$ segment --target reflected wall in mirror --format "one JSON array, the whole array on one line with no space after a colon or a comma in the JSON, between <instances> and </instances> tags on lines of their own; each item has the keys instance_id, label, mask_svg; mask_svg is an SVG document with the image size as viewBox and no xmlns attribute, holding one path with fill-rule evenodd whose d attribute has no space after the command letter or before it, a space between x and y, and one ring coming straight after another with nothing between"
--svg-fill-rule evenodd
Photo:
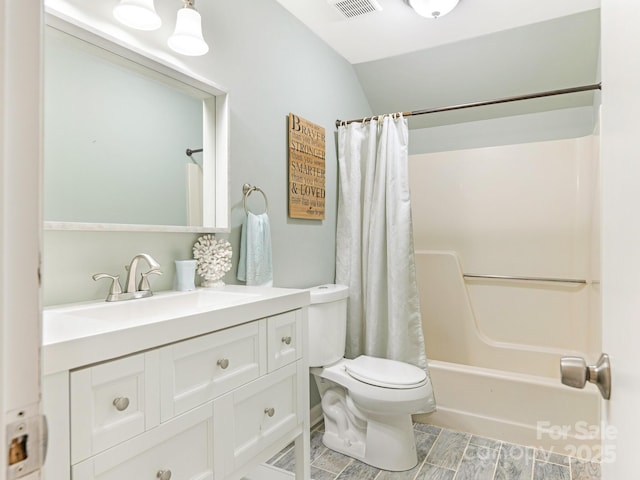
<instances>
[{"instance_id":1,"label":"reflected wall in mirror","mask_svg":"<svg viewBox=\"0 0 640 480\"><path fill-rule=\"evenodd\" d=\"M80 229L181 231L221 231L227 228L226 191L216 191L217 184L223 184L222 173L226 171L226 147L218 129L227 127L215 117L226 114L226 98L215 98L218 92L197 80L182 81L183 74L159 64L155 70L153 60L135 61L118 45L108 48L109 42L101 37L94 42L78 37L75 25L65 31L57 26L47 26L45 34L45 73L44 220L47 228ZM189 157L186 153L187 148L204 150Z\"/></svg>"},{"instance_id":2,"label":"reflected wall in mirror","mask_svg":"<svg viewBox=\"0 0 640 480\"><path fill-rule=\"evenodd\" d=\"M45 33L45 198L44 215L46 220L60 220L76 222L177 225L188 226L188 195L201 195L201 188L187 189L189 164L196 166L185 154L186 147L199 148L202 144L202 101L130 68L116 57L50 27ZM201 213L195 225L202 225Z\"/></svg>"}]
</instances>

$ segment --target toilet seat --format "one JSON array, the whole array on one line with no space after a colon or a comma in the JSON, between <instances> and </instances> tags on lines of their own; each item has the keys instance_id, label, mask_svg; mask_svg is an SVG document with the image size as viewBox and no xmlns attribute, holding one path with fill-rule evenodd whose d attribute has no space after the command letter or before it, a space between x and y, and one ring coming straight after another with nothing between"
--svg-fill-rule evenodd
<instances>
[{"instance_id":1,"label":"toilet seat","mask_svg":"<svg viewBox=\"0 0 640 480\"><path fill-rule=\"evenodd\" d=\"M426 384L427 378L426 372L416 366L402 362L388 359L366 356L364 355L345 363L345 370L350 376L359 381L372 385L386 388L399 389L407 389L416 388Z\"/></svg>"},{"instance_id":2,"label":"toilet seat","mask_svg":"<svg viewBox=\"0 0 640 480\"><path fill-rule=\"evenodd\" d=\"M424 381L419 384L405 385L402 389L395 385L397 381L386 379L390 387L378 386L359 379L348 372L347 367L356 360L344 358L330 366L310 368L311 373L317 378L327 380L347 390L349 395L360 410L376 415L390 415L424 413L428 413L436 409L432 396L432 389L429 377L417 367L411 366L424 374ZM359 360L355 363L368 362L368 360ZM364 376L369 378L372 372Z\"/></svg>"}]
</instances>

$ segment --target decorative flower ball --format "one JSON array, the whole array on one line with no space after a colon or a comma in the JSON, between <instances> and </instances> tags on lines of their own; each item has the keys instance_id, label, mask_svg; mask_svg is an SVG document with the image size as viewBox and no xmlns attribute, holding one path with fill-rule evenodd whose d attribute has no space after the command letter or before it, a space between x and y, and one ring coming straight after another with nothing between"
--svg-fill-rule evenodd
<instances>
[{"instance_id":1,"label":"decorative flower ball","mask_svg":"<svg viewBox=\"0 0 640 480\"><path fill-rule=\"evenodd\" d=\"M232 256L232 250L231 245L227 240L221 239L217 239L212 235L208 234L200 237L194 245L193 250L193 254L194 258L197 262L197 272L204 280L201 286L206 287L220 286L225 284L221 279L231 268L232 264L231 260Z\"/></svg>"}]
</instances>

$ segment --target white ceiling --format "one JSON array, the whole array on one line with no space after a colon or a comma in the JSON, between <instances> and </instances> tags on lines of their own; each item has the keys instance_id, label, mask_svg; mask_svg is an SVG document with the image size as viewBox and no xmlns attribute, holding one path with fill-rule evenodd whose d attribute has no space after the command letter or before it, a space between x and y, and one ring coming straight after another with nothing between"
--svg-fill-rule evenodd
<instances>
[{"instance_id":1,"label":"white ceiling","mask_svg":"<svg viewBox=\"0 0 640 480\"><path fill-rule=\"evenodd\" d=\"M601 0L461 0L456 8L449 14L436 20L421 17L403 0L378 0L382 10L349 19L345 18L328 0L276 0L352 64L373 61L498 32L598 8Z\"/></svg>"}]
</instances>

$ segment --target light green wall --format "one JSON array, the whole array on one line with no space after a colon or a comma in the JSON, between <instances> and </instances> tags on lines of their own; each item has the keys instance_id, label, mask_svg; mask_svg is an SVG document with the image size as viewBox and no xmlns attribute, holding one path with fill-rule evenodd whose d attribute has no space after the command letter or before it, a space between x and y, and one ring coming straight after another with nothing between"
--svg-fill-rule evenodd
<instances>
[{"instance_id":1,"label":"light green wall","mask_svg":"<svg viewBox=\"0 0 640 480\"><path fill-rule=\"evenodd\" d=\"M191 161L185 154L186 147L197 148L203 144L202 100L183 91L133 69L117 55L106 55L97 48L89 49L85 42L48 27L45 31L45 58L44 107L45 151L44 220L54 221L169 225L188 226L187 187L187 166Z\"/></svg>"},{"instance_id":2,"label":"light green wall","mask_svg":"<svg viewBox=\"0 0 640 480\"><path fill-rule=\"evenodd\" d=\"M596 124L595 107L587 106L535 113L446 125L427 128L410 130L409 154L429 153L504 145L537 142L580 137L592 134Z\"/></svg>"},{"instance_id":3,"label":"light green wall","mask_svg":"<svg viewBox=\"0 0 640 480\"><path fill-rule=\"evenodd\" d=\"M215 30L204 32L212 50L204 57L183 59L186 66L228 89L230 110L230 169L231 233L221 236L230 240L234 251L234 265L224 281L234 284L241 223L244 215L242 207L242 184L249 183L259 186L268 196L273 246L274 286L304 287L334 281L335 226L337 195L337 167L334 123L336 118L355 118L372 113L351 65L338 55L274 1L245 0L241 2L215 2L215 18L219 19ZM45 305L101 299L107 295L108 282L94 283L90 276L98 271L125 276L124 267L137 252L149 253L161 263L165 275L150 279L155 290L172 289L174 275L173 260L191 257L191 248L198 234L45 231L43 259L43 301ZM289 220L287 213L287 116L290 111L326 128L327 137L326 152L326 218L322 221Z\"/></svg>"}]
</instances>

